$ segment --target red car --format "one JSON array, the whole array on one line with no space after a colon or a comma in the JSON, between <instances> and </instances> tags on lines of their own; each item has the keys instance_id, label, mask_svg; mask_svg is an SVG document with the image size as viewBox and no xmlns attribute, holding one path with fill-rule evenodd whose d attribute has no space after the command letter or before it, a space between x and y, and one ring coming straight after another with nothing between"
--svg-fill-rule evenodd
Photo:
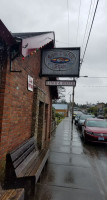
<instances>
[{"instance_id":1,"label":"red car","mask_svg":"<svg viewBox=\"0 0 107 200\"><path fill-rule=\"evenodd\" d=\"M85 143L87 141L94 142L103 143L107 143L107 121L103 119L91 118L89 118L85 120L84 125L82 131L82 135Z\"/></svg>"}]
</instances>

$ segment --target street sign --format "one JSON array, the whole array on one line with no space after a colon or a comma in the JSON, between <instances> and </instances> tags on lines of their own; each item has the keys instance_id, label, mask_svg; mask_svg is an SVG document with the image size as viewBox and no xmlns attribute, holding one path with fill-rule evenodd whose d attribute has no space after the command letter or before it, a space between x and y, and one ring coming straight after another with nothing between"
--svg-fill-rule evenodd
<instances>
[{"instance_id":1,"label":"street sign","mask_svg":"<svg viewBox=\"0 0 107 200\"><path fill-rule=\"evenodd\" d=\"M40 75L42 76L55 77L79 77L80 67L80 48L54 48L52 49L44 49L42 50L41 67L41 71Z\"/></svg>"},{"instance_id":2,"label":"street sign","mask_svg":"<svg viewBox=\"0 0 107 200\"><path fill-rule=\"evenodd\" d=\"M52 81L48 81L47 79L46 84L46 86L76 86L76 81L74 80L62 80Z\"/></svg>"}]
</instances>

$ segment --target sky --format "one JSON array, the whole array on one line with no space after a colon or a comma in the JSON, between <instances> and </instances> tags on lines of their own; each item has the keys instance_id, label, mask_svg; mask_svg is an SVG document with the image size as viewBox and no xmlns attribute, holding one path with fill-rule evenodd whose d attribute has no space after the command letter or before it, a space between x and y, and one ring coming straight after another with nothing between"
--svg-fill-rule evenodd
<instances>
[{"instance_id":1,"label":"sky","mask_svg":"<svg viewBox=\"0 0 107 200\"><path fill-rule=\"evenodd\" d=\"M87 39L91 25L92 20L97 0L44 0L28 0L0 0L0 18L6 26L10 32L34 32L55 31L55 39L56 47L81 47L81 59L82 59ZM99 102L107 103L107 0L99 0L99 2L94 21L91 33L86 51L85 57L80 69L80 77L76 78L75 97L75 103L82 104L95 104ZM66 101L70 102L70 94L72 94L72 87L66 87L64 93ZM86 78L82 76L89 76ZM87 26L87 32L86 29L86 24ZM90 10L90 15L88 14ZM89 20L87 19L89 15Z\"/></svg>"}]
</instances>

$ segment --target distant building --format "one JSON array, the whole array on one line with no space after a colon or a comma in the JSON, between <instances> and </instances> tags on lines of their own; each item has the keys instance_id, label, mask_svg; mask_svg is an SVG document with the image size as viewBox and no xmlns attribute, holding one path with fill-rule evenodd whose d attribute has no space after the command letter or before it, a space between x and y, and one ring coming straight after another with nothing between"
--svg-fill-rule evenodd
<instances>
[{"instance_id":1,"label":"distant building","mask_svg":"<svg viewBox=\"0 0 107 200\"><path fill-rule=\"evenodd\" d=\"M97 108L102 109L104 108L105 104L103 103L98 103L96 106Z\"/></svg>"},{"instance_id":2,"label":"distant building","mask_svg":"<svg viewBox=\"0 0 107 200\"><path fill-rule=\"evenodd\" d=\"M104 103L98 103L96 106L98 110L98 114L101 119L101 117L104 117L99 115L102 115L104 114L104 110L105 104Z\"/></svg>"},{"instance_id":3,"label":"distant building","mask_svg":"<svg viewBox=\"0 0 107 200\"><path fill-rule=\"evenodd\" d=\"M64 115L64 117L67 117L68 115L68 105L66 104L52 104L52 105L55 109L56 113L59 113Z\"/></svg>"}]
</instances>

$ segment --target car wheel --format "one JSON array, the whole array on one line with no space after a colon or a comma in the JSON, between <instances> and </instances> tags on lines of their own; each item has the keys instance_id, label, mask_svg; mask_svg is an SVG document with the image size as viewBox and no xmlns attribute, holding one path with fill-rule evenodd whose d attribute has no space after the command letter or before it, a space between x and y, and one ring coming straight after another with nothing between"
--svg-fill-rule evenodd
<instances>
[{"instance_id":1,"label":"car wheel","mask_svg":"<svg viewBox=\"0 0 107 200\"><path fill-rule=\"evenodd\" d=\"M82 141L84 137L83 133L83 130L82 129L81 136Z\"/></svg>"},{"instance_id":2,"label":"car wheel","mask_svg":"<svg viewBox=\"0 0 107 200\"><path fill-rule=\"evenodd\" d=\"M80 127L78 123L78 128L80 131Z\"/></svg>"},{"instance_id":3,"label":"car wheel","mask_svg":"<svg viewBox=\"0 0 107 200\"><path fill-rule=\"evenodd\" d=\"M83 134L81 132L80 138L83 140Z\"/></svg>"},{"instance_id":4,"label":"car wheel","mask_svg":"<svg viewBox=\"0 0 107 200\"><path fill-rule=\"evenodd\" d=\"M83 139L84 144L88 143L87 142L85 135L84 134Z\"/></svg>"}]
</instances>

